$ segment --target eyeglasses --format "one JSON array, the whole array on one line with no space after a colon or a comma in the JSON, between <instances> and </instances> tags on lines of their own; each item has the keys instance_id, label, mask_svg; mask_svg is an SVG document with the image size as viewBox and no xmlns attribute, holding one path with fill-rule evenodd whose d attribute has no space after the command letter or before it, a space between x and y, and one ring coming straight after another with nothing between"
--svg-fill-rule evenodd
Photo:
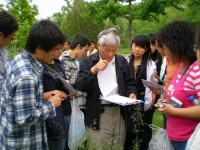
<instances>
[{"instance_id":1,"label":"eyeglasses","mask_svg":"<svg viewBox=\"0 0 200 150\"><path fill-rule=\"evenodd\" d=\"M118 35L117 30L114 28L109 28L111 29L104 30L101 32L100 33L98 36L98 39L102 37L100 36L106 35L110 33L112 33Z\"/></svg>"}]
</instances>

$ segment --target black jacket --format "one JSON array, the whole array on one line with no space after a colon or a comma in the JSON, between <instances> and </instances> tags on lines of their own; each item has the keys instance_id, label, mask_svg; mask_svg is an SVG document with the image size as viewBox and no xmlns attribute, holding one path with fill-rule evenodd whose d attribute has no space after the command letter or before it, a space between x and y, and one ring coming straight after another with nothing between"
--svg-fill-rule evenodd
<instances>
[{"instance_id":1,"label":"black jacket","mask_svg":"<svg viewBox=\"0 0 200 150\"><path fill-rule=\"evenodd\" d=\"M54 140L58 140L61 138L66 137L66 132L63 109L62 110L62 106L60 106L56 108L56 117L53 119L47 120L46 123L47 133L48 139ZM66 93L68 92L64 89L62 84L58 78L49 73L48 68L43 63L43 69L44 67L43 74L44 74L43 78L44 92L47 92L55 90L59 90L64 92ZM64 67L61 61L59 60L54 60L57 64L60 70L64 73ZM69 104L69 108L65 108L67 109L71 109L70 102ZM71 110L67 110L70 111L71 114ZM66 101L68 101L67 99Z\"/></svg>"},{"instance_id":2,"label":"black jacket","mask_svg":"<svg viewBox=\"0 0 200 150\"><path fill-rule=\"evenodd\" d=\"M87 93L86 111L85 122L86 126L87 126L94 129L99 129L100 113L101 102L100 98L101 92L98 83L97 75L92 74L90 70L94 65L98 63L99 59L99 54L98 52L96 53L91 55L83 59L80 63L80 69L78 73L77 82L77 88L81 91ZM128 96L132 93L136 93L136 87L134 82L133 75L130 69L129 65L127 61L124 57L119 55L115 55L115 59L116 71L118 87L118 91L120 95L129 97ZM123 113L122 109L121 110Z\"/></svg>"}]
</instances>

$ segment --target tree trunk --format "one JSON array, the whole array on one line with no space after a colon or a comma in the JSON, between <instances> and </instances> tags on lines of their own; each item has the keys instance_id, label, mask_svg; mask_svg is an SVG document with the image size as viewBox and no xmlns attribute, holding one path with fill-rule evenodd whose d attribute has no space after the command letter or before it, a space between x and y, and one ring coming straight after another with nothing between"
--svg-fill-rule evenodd
<instances>
[{"instance_id":1,"label":"tree trunk","mask_svg":"<svg viewBox=\"0 0 200 150\"><path fill-rule=\"evenodd\" d=\"M132 22L133 20L132 15L132 11L131 7L132 3L132 0L127 1L129 2L129 7L128 5L129 12L128 23L129 21L128 26L128 33L129 43L131 43L132 39Z\"/></svg>"}]
</instances>

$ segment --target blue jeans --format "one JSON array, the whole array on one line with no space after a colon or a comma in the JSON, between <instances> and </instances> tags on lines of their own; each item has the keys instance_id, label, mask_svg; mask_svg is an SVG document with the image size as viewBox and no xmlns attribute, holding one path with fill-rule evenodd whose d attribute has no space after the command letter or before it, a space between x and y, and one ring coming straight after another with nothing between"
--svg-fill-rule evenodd
<instances>
[{"instance_id":1,"label":"blue jeans","mask_svg":"<svg viewBox=\"0 0 200 150\"><path fill-rule=\"evenodd\" d=\"M171 143L174 149L175 150L185 150L187 142L188 141L175 141L171 140Z\"/></svg>"},{"instance_id":2,"label":"blue jeans","mask_svg":"<svg viewBox=\"0 0 200 150\"><path fill-rule=\"evenodd\" d=\"M52 148L50 147L51 150L69 150L68 143L68 138L66 137L67 138L63 138L58 141L54 143L55 142L51 142L52 144L53 145L54 145ZM64 116L65 125L67 134L68 137L69 126L71 117L71 115L67 116Z\"/></svg>"}]
</instances>

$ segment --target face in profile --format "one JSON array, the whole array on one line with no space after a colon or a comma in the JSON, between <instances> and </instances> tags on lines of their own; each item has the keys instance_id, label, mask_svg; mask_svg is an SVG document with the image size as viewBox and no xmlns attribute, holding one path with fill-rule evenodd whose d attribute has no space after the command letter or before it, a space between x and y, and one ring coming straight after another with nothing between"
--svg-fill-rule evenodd
<instances>
[{"instance_id":1,"label":"face in profile","mask_svg":"<svg viewBox=\"0 0 200 150\"><path fill-rule=\"evenodd\" d=\"M95 44L93 43L91 43L89 48L92 52L95 48Z\"/></svg>"},{"instance_id":2,"label":"face in profile","mask_svg":"<svg viewBox=\"0 0 200 150\"><path fill-rule=\"evenodd\" d=\"M15 36L15 32L14 32L9 35L5 37L1 31L0 34L0 46L3 47L7 46L14 38Z\"/></svg>"},{"instance_id":3,"label":"face in profile","mask_svg":"<svg viewBox=\"0 0 200 150\"><path fill-rule=\"evenodd\" d=\"M151 51L153 54L156 50L156 44L152 44L150 45Z\"/></svg>"},{"instance_id":4,"label":"face in profile","mask_svg":"<svg viewBox=\"0 0 200 150\"><path fill-rule=\"evenodd\" d=\"M67 52L70 48L70 45L66 42L65 41L64 48Z\"/></svg>"},{"instance_id":5,"label":"face in profile","mask_svg":"<svg viewBox=\"0 0 200 150\"><path fill-rule=\"evenodd\" d=\"M63 45L58 44L58 45L52 48L53 49L48 52L45 51L40 49L39 51L38 58L39 56L38 60L44 63L45 63L49 64L53 62L53 59L58 59L60 56L62 52L63 46Z\"/></svg>"},{"instance_id":6,"label":"face in profile","mask_svg":"<svg viewBox=\"0 0 200 150\"><path fill-rule=\"evenodd\" d=\"M77 58L79 59L83 58L86 54L87 48L88 50L88 45L87 45L83 47L79 46L81 47L77 50Z\"/></svg>"},{"instance_id":7,"label":"face in profile","mask_svg":"<svg viewBox=\"0 0 200 150\"><path fill-rule=\"evenodd\" d=\"M164 48L158 45L157 41L156 44L156 48L161 55L162 56L164 56L162 57L166 56L166 52Z\"/></svg>"}]
</instances>

